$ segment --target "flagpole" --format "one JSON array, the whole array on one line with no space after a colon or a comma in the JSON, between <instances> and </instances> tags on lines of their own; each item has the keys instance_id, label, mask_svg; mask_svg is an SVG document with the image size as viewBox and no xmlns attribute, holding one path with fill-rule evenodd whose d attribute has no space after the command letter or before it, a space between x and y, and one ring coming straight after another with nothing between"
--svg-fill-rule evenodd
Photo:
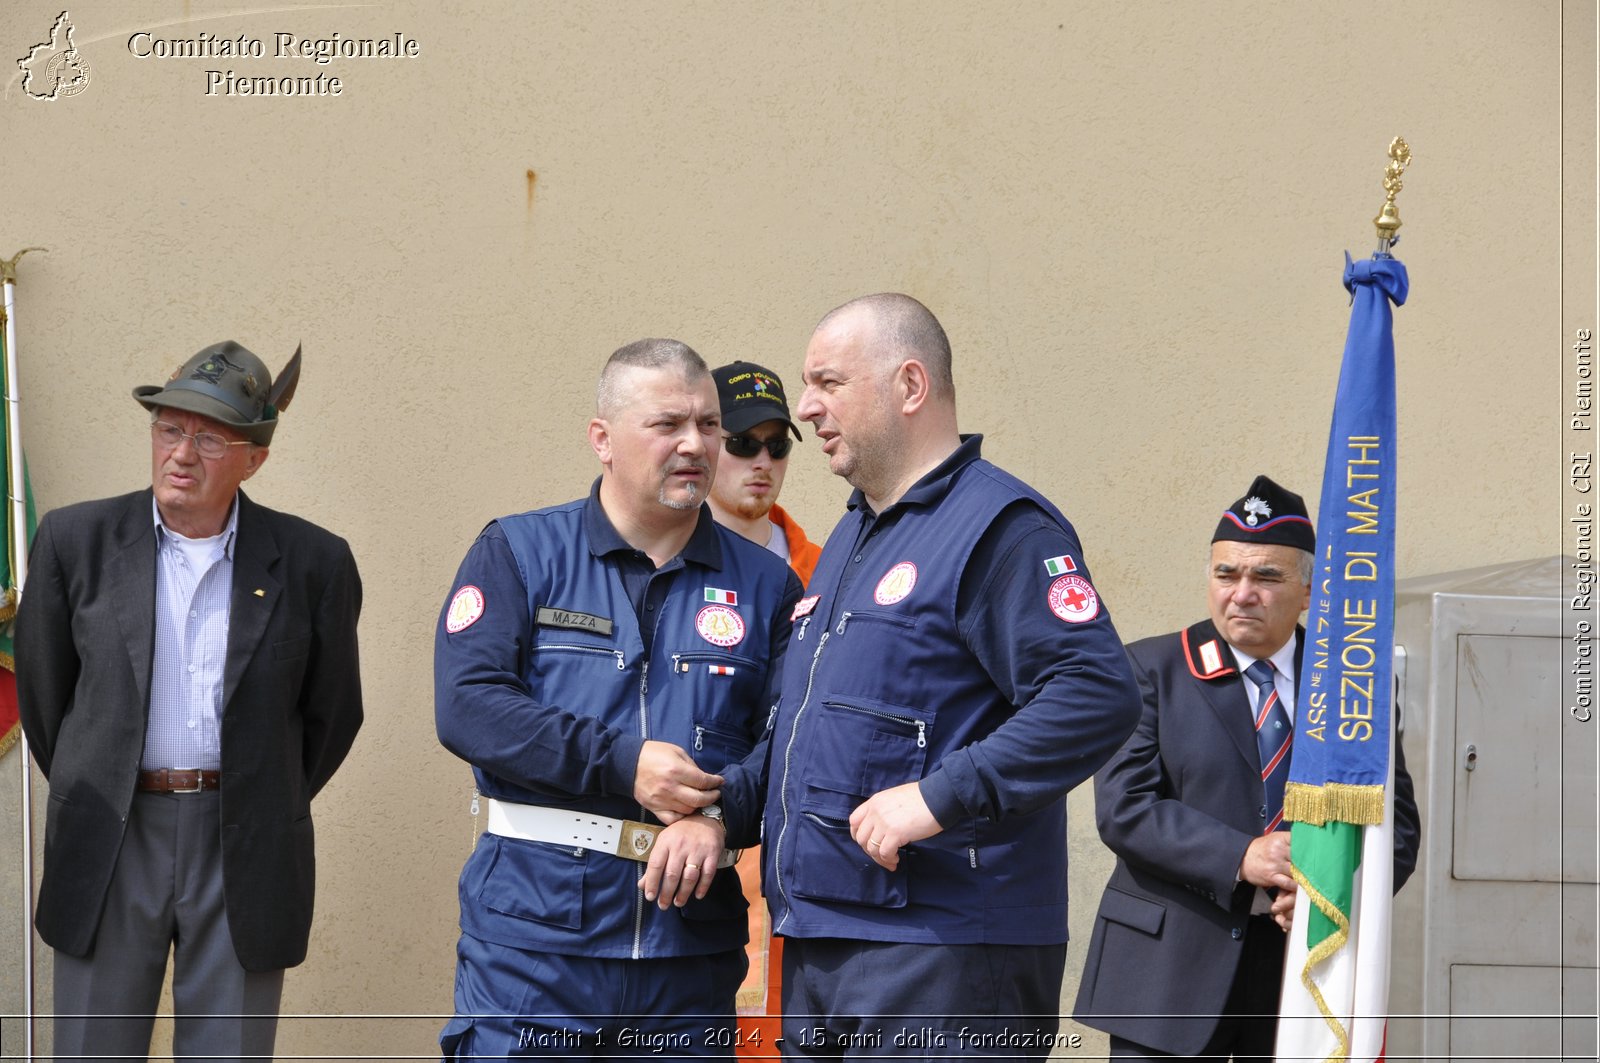
<instances>
[{"instance_id":1,"label":"flagpole","mask_svg":"<svg viewBox=\"0 0 1600 1063\"><path fill-rule=\"evenodd\" d=\"M1286 947L1275 1055L1279 1060L1373 1063L1386 1055L1393 855L1394 709L1392 701L1395 450L1396 425L1392 307L1404 304L1409 284L1404 266L1391 255L1401 223L1395 200L1412 154L1404 139L1392 140L1383 182L1387 200L1374 220L1379 247L1370 261L1346 262L1344 282L1351 295L1351 318L1335 397L1321 497L1316 560L1318 567L1307 625L1307 676L1297 676L1297 689L1308 692L1306 713L1297 712L1294 750L1286 796L1286 818L1293 821L1291 861L1298 892ZM1352 732L1325 723L1323 706L1331 696L1343 697L1351 675ZM1329 648L1339 624L1347 635L1343 649ZM1347 522L1334 518L1351 506ZM1374 748L1387 762L1375 762Z\"/></svg>"},{"instance_id":2,"label":"flagpole","mask_svg":"<svg viewBox=\"0 0 1600 1063\"><path fill-rule=\"evenodd\" d=\"M10 258L0 260L0 278L3 282L3 312L5 347L5 391L8 458L7 494L11 515L9 544L11 570L19 604L27 573L27 539L26 486L19 412L18 368L14 312L17 263L24 254L45 248L23 248ZM34 1059L33 847L31 833L31 757L25 730L19 741L20 789L21 794L22 900L24 1059Z\"/></svg>"}]
</instances>

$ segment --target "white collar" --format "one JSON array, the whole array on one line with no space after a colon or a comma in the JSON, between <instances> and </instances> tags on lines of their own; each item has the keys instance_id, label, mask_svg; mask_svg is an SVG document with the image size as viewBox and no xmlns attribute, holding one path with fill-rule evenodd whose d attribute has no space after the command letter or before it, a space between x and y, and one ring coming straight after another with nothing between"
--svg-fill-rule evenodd
<instances>
[{"instance_id":1,"label":"white collar","mask_svg":"<svg viewBox=\"0 0 1600 1063\"><path fill-rule=\"evenodd\" d=\"M1297 637L1291 637L1282 647L1267 659L1275 669L1293 683L1296 679L1294 666L1295 662ZM1240 675L1244 676L1249 666L1259 659L1246 654L1229 644L1229 648L1235 658Z\"/></svg>"},{"instance_id":2,"label":"white collar","mask_svg":"<svg viewBox=\"0 0 1600 1063\"><path fill-rule=\"evenodd\" d=\"M231 559L236 535L239 509L237 492L230 508L229 518L221 532L216 536L205 538L219 540L222 556ZM192 539L179 533L165 525L159 506L152 493L152 509L154 526L159 540L162 536L171 536L175 541L192 543L206 541Z\"/></svg>"}]
</instances>

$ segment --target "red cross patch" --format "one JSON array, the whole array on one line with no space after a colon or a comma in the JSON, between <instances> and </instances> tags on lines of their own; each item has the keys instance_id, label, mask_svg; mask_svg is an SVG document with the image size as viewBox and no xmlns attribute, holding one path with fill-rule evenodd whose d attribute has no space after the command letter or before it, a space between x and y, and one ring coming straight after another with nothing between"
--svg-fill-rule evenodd
<instances>
[{"instance_id":1,"label":"red cross patch","mask_svg":"<svg viewBox=\"0 0 1600 1063\"><path fill-rule=\"evenodd\" d=\"M1084 623L1095 618L1099 611L1098 595L1088 581L1077 575L1065 575L1055 580L1048 589L1047 600L1051 611L1061 620L1068 623Z\"/></svg>"}]
</instances>

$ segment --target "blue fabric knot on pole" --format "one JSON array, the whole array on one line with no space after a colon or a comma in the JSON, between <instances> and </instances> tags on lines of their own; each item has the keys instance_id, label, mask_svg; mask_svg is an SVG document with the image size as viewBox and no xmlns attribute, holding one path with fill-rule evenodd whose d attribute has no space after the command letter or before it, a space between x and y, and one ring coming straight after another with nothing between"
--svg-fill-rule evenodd
<instances>
[{"instance_id":1,"label":"blue fabric knot on pole","mask_svg":"<svg viewBox=\"0 0 1600 1063\"><path fill-rule=\"evenodd\" d=\"M1357 285L1370 286L1375 285L1386 293L1390 301L1396 306L1404 305L1409 291L1409 279L1403 263L1393 257L1384 255L1358 261L1353 261L1349 253L1345 252L1346 265L1342 282L1353 298Z\"/></svg>"}]
</instances>

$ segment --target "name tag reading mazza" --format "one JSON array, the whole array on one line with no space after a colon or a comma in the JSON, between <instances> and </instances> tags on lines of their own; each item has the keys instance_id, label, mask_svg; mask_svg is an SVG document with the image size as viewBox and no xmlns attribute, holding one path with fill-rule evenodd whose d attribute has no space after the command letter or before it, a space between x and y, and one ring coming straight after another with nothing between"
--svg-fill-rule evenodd
<instances>
[{"instance_id":1,"label":"name tag reading mazza","mask_svg":"<svg viewBox=\"0 0 1600 1063\"><path fill-rule=\"evenodd\" d=\"M540 626L583 630L606 636L613 635L613 622L609 618L557 608L540 606L536 609L535 623Z\"/></svg>"}]
</instances>

